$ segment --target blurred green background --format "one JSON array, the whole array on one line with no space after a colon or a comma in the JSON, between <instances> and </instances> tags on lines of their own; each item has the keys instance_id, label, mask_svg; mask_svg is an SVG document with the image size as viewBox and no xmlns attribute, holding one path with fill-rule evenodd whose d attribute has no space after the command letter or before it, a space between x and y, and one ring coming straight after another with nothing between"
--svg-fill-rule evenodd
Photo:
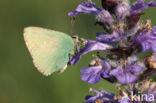
<instances>
[{"instance_id":1,"label":"blurred green background","mask_svg":"<svg viewBox=\"0 0 156 103\"><path fill-rule=\"evenodd\" d=\"M61 75L56 73L48 77L43 76L41 73L40 74L34 66L30 55L25 45L23 38L23 31L24 27L31 26L36 26L48 28L64 32L70 34L71 28L71 23L67 13L74 10L78 4L82 2L82 0L0 0L0 103L81 103L84 101L84 97L88 94L88 88L92 87L97 89L102 87L111 92L116 92L116 89L109 83L105 81L101 81L101 82L95 85L90 85L80 80L80 68L87 66L87 63L90 61L92 53L85 55L79 63L75 66L71 66ZM72 28L73 33L77 34L81 37L91 39L95 39L95 32L102 32L102 28L98 26L94 26L94 22L95 18L94 16L85 15L81 14L81 15L77 17L75 23L74 28ZM142 19L151 19L154 26L156 23L156 12L155 14L156 9L152 8L145 11L147 16L143 15ZM100 6L100 0L95 0L99 6Z\"/></svg>"}]
</instances>

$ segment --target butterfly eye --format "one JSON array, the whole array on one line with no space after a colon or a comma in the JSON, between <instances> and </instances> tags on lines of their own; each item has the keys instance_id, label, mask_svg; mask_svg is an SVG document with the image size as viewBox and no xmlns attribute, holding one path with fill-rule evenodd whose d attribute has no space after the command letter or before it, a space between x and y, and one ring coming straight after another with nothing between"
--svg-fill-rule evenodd
<instances>
[{"instance_id":1,"label":"butterfly eye","mask_svg":"<svg viewBox=\"0 0 156 103\"><path fill-rule=\"evenodd\" d=\"M73 35L72 37L73 39L77 39L80 38L76 35Z\"/></svg>"}]
</instances>

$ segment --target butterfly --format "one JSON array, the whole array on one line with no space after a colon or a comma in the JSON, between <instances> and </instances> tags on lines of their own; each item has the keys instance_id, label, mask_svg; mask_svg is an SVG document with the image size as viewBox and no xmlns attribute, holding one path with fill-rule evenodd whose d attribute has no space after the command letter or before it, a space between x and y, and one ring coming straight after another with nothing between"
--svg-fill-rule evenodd
<instances>
[{"instance_id":1,"label":"butterfly","mask_svg":"<svg viewBox=\"0 0 156 103\"><path fill-rule=\"evenodd\" d=\"M31 55L35 66L43 75L47 76L55 72L63 72L67 67L71 55L74 55L75 51L74 41L73 41L72 37L71 37L65 33L64 33L57 31L47 29L38 27L26 27L24 30L24 39L27 47Z\"/></svg>"}]
</instances>

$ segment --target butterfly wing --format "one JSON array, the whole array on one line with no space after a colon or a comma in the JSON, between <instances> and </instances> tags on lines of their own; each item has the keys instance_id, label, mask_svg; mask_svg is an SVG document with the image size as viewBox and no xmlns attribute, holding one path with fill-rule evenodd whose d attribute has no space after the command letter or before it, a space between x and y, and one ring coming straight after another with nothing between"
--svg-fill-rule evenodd
<instances>
[{"instance_id":1,"label":"butterfly wing","mask_svg":"<svg viewBox=\"0 0 156 103\"><path fill-rule=\"evenodd\" d=\"M69 60L69 55L74 53L74 43L71 37L64 33L56 31L46 29L38 27L28 27L24 29L24 38L29 51L33 59L34 64L40 72L47 76L53 73L61 70L61 69L66 67Z\"/></svg>"}]
</instances>

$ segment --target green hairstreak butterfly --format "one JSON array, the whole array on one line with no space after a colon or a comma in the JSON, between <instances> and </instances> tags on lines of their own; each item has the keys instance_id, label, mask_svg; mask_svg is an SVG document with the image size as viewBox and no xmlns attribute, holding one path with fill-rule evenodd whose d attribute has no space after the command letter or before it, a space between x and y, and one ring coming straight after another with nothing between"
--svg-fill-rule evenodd
<instances>
[{"instance_id":1,"label":"green hairstreak butterfly","mask_svg":"<svg viewBox=\"0 0 156 103\"><path fill-rule=\"evenodd\" d=\"M67 62L68 63L70 59L70 55L74 55L74 50L75 50L74 46L74 42L72 38L68 35L64 33L52 30L42 28L38 27L28 27L24 29L24 37L26 44L27 47L33 59L33 62L35 66L40 72L46 76L47 76L55 72L60 71L62 72L67 66Z\"/></svg>"}]
</instances>

